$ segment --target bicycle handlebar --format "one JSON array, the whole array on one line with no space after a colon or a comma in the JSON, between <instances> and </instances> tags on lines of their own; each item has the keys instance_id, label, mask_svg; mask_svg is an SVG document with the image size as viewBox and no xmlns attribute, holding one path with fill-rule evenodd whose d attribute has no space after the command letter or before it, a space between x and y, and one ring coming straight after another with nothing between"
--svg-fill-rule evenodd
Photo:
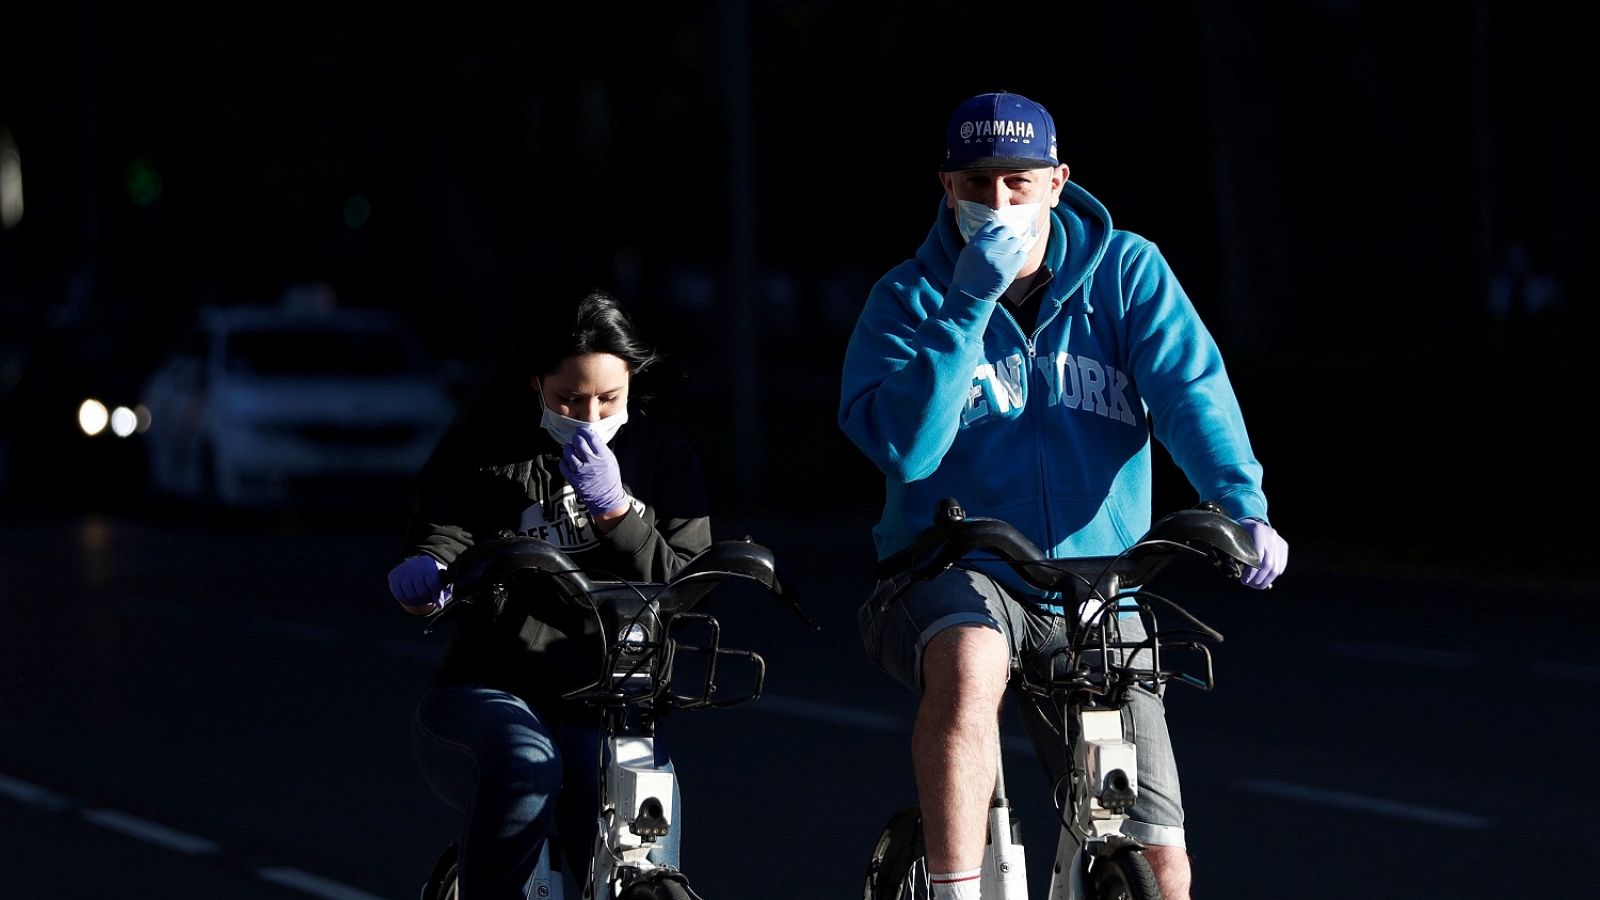
<instances>
[{"instance_id":1,"label":"bicycle handlebar","mask_svg":"<svg viewBox=\"0 0 1600 900\"><path fill-rule=\"evenodd\" d=\"M794 611L813 629L817 627L802 610L779 576L776 560L769 549L748 540L719 542L696 556L670 578L656 598L667 614L692 607L728 577L754 582L773 594L787 600Z\"/></svg>"},{"instance_id":2,"label":"bicycle handlebar","mask_svg":"<svg viewBox=\"0 0 1600 900\"><path fill-rule=\"evenodd\" d=\"M469 547L443 574L443 581L453 587L455 600L430 617L429 630L436 621L479 594L504 586L514 577L525 572L547 577L561 600L588 609L597 609L607 596L622 588L630 593L649 592L665 618L690 609L729 577L754 582L787 601L791 609L813 630L820 630L799 605L793 591L785 585L771 550L748 539L719 541L701 552L664 582L636 582L593 579L563 551L544 540L525 536L507 536Z\"/></svg>"},{"instance_id":3,"label":"bicycle handlebar","mask_svg":"<svg viewBox=\"0 0 1600 900\"><path fill-rule=\"evenodd\" d=\"M565 552L543 540L504 532L499 538L469 547L442 575L453 588L454 599L429 618L425 632L431 632L441 618L488 598L497 606L521 595L522 602L550 596L513 593L520 582L534 576L547 582L559 604L578 614L577 620L554 608L543 613L570 631L576 640L593 648L599 667L594 682L562 692L562 698L617 711L635 704L651 704L657 716L667 708L713 708L734 705L760 696L766 665L756 652L721 648L720 627L712 616L690 610L728 579L751 581L786 601L793 612L813 630L821 630L806 614L780 573L772 551L748 539L720 541L698 554L663 582L602 579L582 570ZM703 674L703 688L696 693L682 694L672 692L673 661L681 642L672 635L685 622L704 628L709 644L685 648L709 660ZM731 699L713 699L718 660L738 657L753 667L754 681L750 693Z\"/></svg>"},{"instance_id":4,"label":"bicycle handlebar","mask_svg":"<svg viewBox=\"0 0 1600 900\"><path fill-rule=\"evenodd\" d=\"M504 583L519 572L528 571L549 576L555 588L565 601L593 608L596 588L584 572L565 553L546 541L530 537L505 537L468 547L443 573L443 582L452 587L455 598L460 601Z\"/></svg>"},{"instance_id":5,"label":"bicycle handlebar","mask_svg":"<svg viewBox=\"0 0 1600 900\"><path fill-rule=\"evenodd\" d=\"M1165 515L1126 550L1115 556L1049 558L1015 527L1000 518L968 517L954 498L947 498L937 503L933 522L895 562L916 579L928 579L980 551L994 554L1034 588L1071 597L1084 609L1084 618L1074 617L1073 638L1056 653L1064 657L1062 665L1050 662L1050 674L1041 682L1033 681L1025 667L1021 673L1024 690L1046 697L1064 689L1069 694L1103 696L1111 709L1119 707L1133 683L1163 683L1172 678L1209 691L1213 682L1209 652L1200 641L1221 641L1223 636L1169 600L1143 587L1169 562L1184 553L1202 556L1236 580L1244 567L1260 566L1261 559L1248 530L1210 501ZM1150 631L1142 642L1124 643L1111 630L1112 612L1126 602L1134 604ZM1206 664L1204 677L1167 669L1162 662L1162 647L1200 651ZM1193 629L1172 634L1155 628L1150 602L1160 602L1183 617ZM1142 668L1112 661L1108 651L1148 649L1150 655ZM1105 669L1097 673L1079 657L1080 652L1098 647Z\"/></svg>"},{"instance_id":6,"label":"bicycle handlebar","mask_svg":"<svg viewBox=\"0 0 1600 900\"><path fill-rule=\"evenodd\" d=\"M1172 559L1183 552L1199 552L1237 578L1242 567L1257 567L1261 561L1247 530L1210 501L1163 516L1127 550L1116 556L1050 558L1010 523L989 517L968 517L953 497L937 503L933 524L917 537L909 549L908 567L914 578L929 578L972 553L982 551L994 552L1034 588L1070 595L1081 602L1095 595L1110 596L1122 585L1145 583Z\"/></svg>"}]
</instances>

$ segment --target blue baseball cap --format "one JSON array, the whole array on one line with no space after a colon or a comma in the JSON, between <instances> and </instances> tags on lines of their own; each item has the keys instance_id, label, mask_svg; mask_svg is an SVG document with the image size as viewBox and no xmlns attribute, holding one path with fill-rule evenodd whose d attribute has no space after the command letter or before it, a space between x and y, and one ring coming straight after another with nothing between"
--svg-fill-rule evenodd
<instances>
[{"instance_id":1,"label":"blue baseball cap","mask_svg":"<svg viewBox=\"0 0 1600 900\"><path fill-rule=\"evenodd\" d=\"M1011 169L1032 169L1058 166L1057 137L1053 119L1042 105L1018 94L1003 92L977 94L958 105L949 118L946 137L947 155L940 171L955 171L984 168Z\"/></svg>"}]
</instances>

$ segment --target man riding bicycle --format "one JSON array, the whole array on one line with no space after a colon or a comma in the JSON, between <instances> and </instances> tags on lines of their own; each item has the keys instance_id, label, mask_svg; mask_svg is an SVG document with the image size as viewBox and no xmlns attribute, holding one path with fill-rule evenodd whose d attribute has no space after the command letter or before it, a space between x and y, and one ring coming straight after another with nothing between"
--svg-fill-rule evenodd
<instances>
[{"instance_id":1,"label":"man riding bicycle","mask_svg":"<svg viewBox=\"0 0 1600 900\"><path fill-rule=\"evenodd\" d=\"M1152 432L1199 493L1248 526L1263 562L1242 576L1247 586L1268 589L1287 563L1287 545L1268 522L1262 475L1217 346L1154 243L1112 226L1108 210L1075 183L1058 157L1054 121L1044 107L1015 93L986 93L964 100L949 117L937 220L914 256L891 270L873 286L846 350L839 417L841 428L885 475L886 503L874 535L880 562L879 586L859 611L865 649L881 669L921 694L911 745L929 868L938 898L977 898L988 801L995 782L998 713L1013 666L1039 659L1062 639L1062 609L1001 567L956 567L932 580L904 588L903 553L943 497L957 497L969 514L1007 519L1050 556L1112 556L1151 526ZM1189 878L1178 780L1159 695L1135 687L1128 706L1137 738L1139 798L1123 831L1143 843L1166 900L1187 899ZM1066 765L1049 711L1025 708L1025 721L1053 781ZM1136 617L1122 618L1124 640L1144 637Z\"/></svg>"}]
</instances>

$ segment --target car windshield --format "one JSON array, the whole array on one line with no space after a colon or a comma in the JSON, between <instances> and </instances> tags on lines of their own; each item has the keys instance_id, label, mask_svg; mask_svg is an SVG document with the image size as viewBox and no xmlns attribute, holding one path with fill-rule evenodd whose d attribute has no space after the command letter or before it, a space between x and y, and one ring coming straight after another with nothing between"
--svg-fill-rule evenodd
<instances>
[{"instance_id":1,"label":"car windshield","mask_svg":"<svg viewBox=\"0 0 1600 900\"><path fill-rule=\"evenodd\" d=\"M418 348L405 333L395 330L360 331L345 329L299 327L237 331L229 335L225 357L227 370L234 373L270 376L383 376L417 374L420 370Z\"/></svg>"}]
</instances>

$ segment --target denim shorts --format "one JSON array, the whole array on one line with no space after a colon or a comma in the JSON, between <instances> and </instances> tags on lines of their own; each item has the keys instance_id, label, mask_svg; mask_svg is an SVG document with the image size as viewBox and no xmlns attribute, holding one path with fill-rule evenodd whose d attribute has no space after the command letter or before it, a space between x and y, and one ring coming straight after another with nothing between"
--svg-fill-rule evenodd
<instances>
[{"instance_id":1,"label":"denim shorts","mask_svg":"<svg viewBox=\"0 0 1600 900\"><path fill-rule=\"evenodd\" d=\"M879 581L872 595L858 610L858 620L867 656L883 671L920 695L922 682L921 664L923 652L935 635L952 626L968 624L994 628L1008 639L1013 672L1022 666L1040 672L1066 640L1067 620L1009 592L982 572L955 567L933 579L909 584L905 575ZM1185 845L1180 785L1161 696L1136 686L1123 709L1124 731L1137 746L1139 795L1121 832L1144 843L1180 847ZM1059 709L1019 697L1023 721L1052 785L1068 771ZM1125 613L1117 618L1123 641L1142 640L1147 635L1138 617Z\"/></svg>"}]
</instances>

